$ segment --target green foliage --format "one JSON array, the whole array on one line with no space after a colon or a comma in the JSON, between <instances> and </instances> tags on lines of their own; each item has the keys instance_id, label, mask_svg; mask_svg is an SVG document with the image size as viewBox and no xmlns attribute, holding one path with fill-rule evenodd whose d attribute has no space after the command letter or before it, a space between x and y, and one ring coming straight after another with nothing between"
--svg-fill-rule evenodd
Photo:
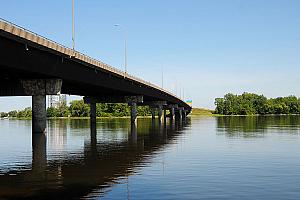
<instances>
[{"instance_id":1,"label":"green foliage","mask_svg":"<svg viewBox=\"0 0 300 200\"><path fill-rule=\"evenodd\" d=\"M47 117L51 118L60 117L89 117L90 113L90 107L87 103L86 105L83 100L75 100L70 103L70 107L65 104L67 103L63 103L56 108L54 107L47 108ZM96 117L119 117L130 116L130 105L123 103L114 104L100 103L96 105ZM7 116L11 117L22 118L28 118L32 117L31 107L20 111L11 111L8 113L0 113L2 117L7 117ZM138 106L138 116L146 116L151 114L150 111L149 106Z\"/></svg>"},{"instance_id":2,"label":"green foliage","mask_svg":"<svg viewBox=\"0 0 300 200\"><path fill-rule=\"evenodd\" d=\"M25 108L24 110L18 111L17 116L17 118L31 118L32 116L32 112L31 107L27 107L29 108Z\"/></svg>"},{"instance_id":3,"label":"green foliage","mask_svg":"<svg viewBox=\"0 0 300 200\"><path fill-rule=\"evenodd\" d=\"M192 111L190 115L198 115L196 116L200 115L204 115L206 116L208 115L212 115L214 111L212 110L201 108L192 108Z\"/></svg>"},{"instance_id":4,"label":"green foliage","mask_svg":"<svg viewBox=\"0 0 300 200\"><path fill-rule=\"evenodd\" d=\"M89 116L90 110L89 105L84 103L84 101L82 100L75 100L70 103L70 108L69 106L70 113L72 117L85 117Z\"/></svg>"},{"instance_id":5,"label":"green foliage","mask_svg":"<svg viewBox=\"0 0 300 200\"><path fill-rule=\"evenodd\" d=\"M268 99L262 95L259 95L251 93L244 93L241 95L235 95L228 93L222 98L216 98L215 101L216 108L215 111L216 114L229 115L251 115L258 114L262 115L269 114L300 114L300 99L294 96L283 97L279 97L274 99Z\"/></svg>"},{"instance_id":6,"label":"green foliage","mask_svg":"<svg viewBox=\"0 0 300 200\"><path fill-rule=\"evenodd\" d=\"M14 110L9 112L8 113L9 117L17 117L18 111Z\"/></svg>"},{"instance_id":7,"label":"green foliage","mask_svg":"<svg viewBox=\"0 0 300 200\"><path fill-rule=\"evenodd\" d=\"M58 109L53 107L49 107L47 110L47 117L59 117L59 110Z\"/></svg>"},{"instance_id":8,"label":"green foliage","mask_svg":"<svg viewBox=\"0 0 300 200\"><path fill-rule=\"evenodd\" d=\"M0 118L8 117L9 116L8 113L4 112L0 112Z\"/></svg>"},{"instance_id":9,"label":"green foliage","mask_svg":"<svg viewBox=\"0 0 300 200\"><path fill-rule=\"evenodd\" d=\"M150 108L149 106L140 106L137 108L138 114L138 116L147 116L151 115Z\"/></svg>"}]
</instances>

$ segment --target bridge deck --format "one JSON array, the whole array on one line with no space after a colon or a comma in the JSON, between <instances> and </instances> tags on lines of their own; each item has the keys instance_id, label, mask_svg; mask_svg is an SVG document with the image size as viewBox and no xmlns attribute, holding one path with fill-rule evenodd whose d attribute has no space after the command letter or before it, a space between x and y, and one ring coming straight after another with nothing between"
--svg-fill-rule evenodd
<instances>
[{"instance_id":1,"label":"bridge deck","mask_svg":"<svg viewBox=\"0 0 300 200\"><path fill-rule=\"evenodd\" d=\"M85 86L109 94L107 88L111 90L114 94L118 93L122 94L135 94L144 95L146 100L167 100L169 104L177 104L189 110L191 109L189 105L175 95L166 90L151 83L131 75L95 59L57 43L44 37L4 20L0 19L0 39L8 48L0 50L3 57L1 58L0 62L1 70L6 72L7 76L11 76L11 74L27 74L38 73L40 76L45 75L45 76L62 78L67 86L63 88L63 92L70 94L85 95L89 92L85 93L84 87L77 91L75 90L87 84L87 79L84 84L80 79L76 79L75 76L72 81L65 72L74 73L78 73L82 76L90 77L91 84ZM74 61L82 67L88 67L94 69L97 75L97 70L117 79L111 82L105 77L98 75L98 79L102 78L107 84L92 82L95 77L92 77L82 69L76 71L76 69ZM35 48L30 58L20 51L20 44L26 45L26 48ZM55 69L53 68L53 61L57 62L57 58L53 58L53 55L60 56L62 60L68 60L64 63L59 63ZM46 65L42 72L32 66L40 64ZM47 68L51 68L57 73L47 72ZM99 96L100 94L90 92L91 95ZM58 73L58 67L65 68ZM42 59L47 60L47 63L39 61ZM25 63L27 66L19 67ZM17 58L19 62L12 60ZM74 68L66 65L74 65ZM17 42L19 44L12 43L11 41ZM47 67L48 62L52 64ZM130 84L136 86L131 88ZM115 85L115 87L110 87L110 85ZM44 52L48 52L47 56ZM52 54L51 59L49 54Z\"/></svg>"}]
</instances>

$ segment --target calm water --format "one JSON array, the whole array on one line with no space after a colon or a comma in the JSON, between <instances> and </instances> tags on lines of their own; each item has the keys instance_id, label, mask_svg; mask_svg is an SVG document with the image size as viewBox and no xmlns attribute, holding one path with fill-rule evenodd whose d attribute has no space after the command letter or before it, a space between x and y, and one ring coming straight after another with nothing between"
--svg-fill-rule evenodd
<instances>
[{"instance_id":1,"label":"calm water","mask_svg":"<svg viewBox=\"0 0 300 200\"><path fill-rule=\"evenodd\" d=\"M109 119L97 121L97 133L89 131L89 120L54 120L48 121L47 139L42 137L31 137L31 122L24 120L0 120L0 199L11 199L15 198L32 199L42 198L53 199L198 199L296 199L300 199L300 116L270 116L268 117L214 117L192 118L181 124L172 124L160 125L157 121L154 125L149 119L139 119L136 131L132 131L128 119Z\"/></svg>"}]
</instances>

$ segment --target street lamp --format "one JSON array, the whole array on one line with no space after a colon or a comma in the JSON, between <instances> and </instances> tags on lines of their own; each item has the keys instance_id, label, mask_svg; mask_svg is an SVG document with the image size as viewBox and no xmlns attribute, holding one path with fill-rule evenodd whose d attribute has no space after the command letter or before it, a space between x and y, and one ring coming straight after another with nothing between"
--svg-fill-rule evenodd
<instances>
[{"instance_id":1,"label":"street lamp","mask_svg":"<svg viewBox=\"0 0 300 200\"><path fill-rule=\"evenodd\" d=\"M126 30L124 30L124 61L125 73L125 77L127 73L127 39ZM121 25L119 24L114 24L115 27L121 27Z\"/></svg>"}]
</instances>

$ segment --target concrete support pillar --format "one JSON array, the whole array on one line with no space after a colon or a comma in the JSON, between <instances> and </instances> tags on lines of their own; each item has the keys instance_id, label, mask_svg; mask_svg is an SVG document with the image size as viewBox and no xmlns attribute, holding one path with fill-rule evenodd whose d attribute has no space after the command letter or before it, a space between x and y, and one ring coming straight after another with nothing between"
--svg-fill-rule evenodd
<instances>
[{"instance_id":1,"label":"concrete support pillar","mask_svg":"<svg viewBox=\"0 0 300 200\"><path fill-rule=\"evenodd\" d=\"M91 127L95 125L96 123L96 103L94 102L90 102L90 119Z\"/></svg>"},{"instance_id":2,"label":"concrete support pillar","mask_svg":"<svg viewBox=\"0 0 300 200\"><path fill-rule=\"evenodd\" d=\"M163 113L164 122L166 123L166 119L167 115L166 110L165 108L163 111L164 115Z\"/></svg>"},{"instance_id":3,"label":"concrete support pillar","mask_svg":"<svg viewBox=\"0 0 300 200\"><path fill-rule=\"evenodd\" d=\"M186 118L186 110L182 110L182 118L185 122Z\"/></svg>"},{"instance_id":4,"label":"concrete support pillar","mask_svg":"<svg viewBox=\"0 0 300 200\"><path fill-rule=\"evenodd\" d=\"M137 103L142 103L143 101L143 96L125 96L125 100L131 108L131 124L136 126L137 122Z\"/></svg>"},{"instance_id":5,"label":"concrete support pillar","mask_svg":"<svg viewBox=\"0 0 300 200\"><path fill-rule=\"evenodd\" d=\"M158 116L159 122L162 122L163 110L164 106L168 105L167 104L167 102L165 101L151 101L153 102L148 102L148 104L150 107L151 112L152 116L152 120L155 120L155 113L157 109L158 112Z\"/></svg>"},{"instance_id":6,"label":"concrete support pillar","mask_svg":"<svg viewBox=\"0 0 300 200\"><path fill-rule=\"evenodd\" d=\"M179 115L179 119L182 120L182 110L179 110L178 115Z\"/></svg>"},{"instance_id":7,"label":"concrete support pillar","mask_svg":"<svg viewBox=\"0 0 300 200\"><path fill-rule=\"evenodd\" d=\"M89 103L91 106L91 116L91 121L96 121L94 116L93 118L92 116L95 113L95 117L96 116L96 105L92 105L94 103L128 103L128 104L131 108L131 123L134 123L134 125L137 121L137 103L143 103L143 96L104 96L100 97L84 97L84 101L85 103ZM93 110L95 110L95 112L93 112L92 111Z\"/></svg>"},{"instance_id":8,"label":"concrete support pillar","mask_svg":"<svg viewBox=\"0 0 300 200\"><path fill-rule=\"evenodd\" d=\"M131 111L131 123L132 125L136 125L137 123L137 103L136 102L132 102L130 103Z\"/></svg>"},{"instance_id":9,"label":"concrete support pillar","mask_svg":"<svg viewBox=\"0 0 300 200\"><path fill-rule=\"evenodd\" d=\"M170 119L173 120L174 120L175 116L175 108L173 107L171 108L170 109Z\"/></svg>"},{"instance_id":10,"label":"concrete support pillar","mask_svg":"<svg viewBox=\"0 0 300 200\"><path fill-rule=\"evenodd\" d=\"M151 114L152 116L152 120L155 120L155 114L156 108L154 107L150 107Z\"/></svg>"},{"instance_id":11,"label":"concrete support pillar","mask_svg":"<svg viewBox=\"0 0 300 200\"><path fill-rule=\"evenodd\" d=\"M58 94L61 90L62 84L62 80L58 79L32 79L28 80L21 80L21 84L23 88L26 95L32 96L32 133L45 133L46 131L46 95L54 95Z\"/></svg>"},{"instance_id":12,"label":"concrete support pillar","mask_svg":"<svg viewBox=\"0 0 300 200\"><path fill-rule=\"evenodd\" d=\"M162 106L158 106L158 116L159 122L162 122L162 118L163 114Z\"/></svg>"},{"instance_id":13,"label":"concrete support pillar","mask_svg":"<svg viewBox=\"0 0 300 200\"><path fill-rule=\"evenodd\" d=\"M35 133L33 134L46 133L46 95L33 95L32 98L32 132Z\"/></svg>"},{"instance_id":14,"label":"concrete support pillar","mask_svg":"<svg viewBox=\"0 0 300 200\"><path fill-rule=\"evenodd\" d=\"M182 121L182 110L180 109L179 108L175 114L175 117L177 121Z\"/></svg>"}]
</instances>

